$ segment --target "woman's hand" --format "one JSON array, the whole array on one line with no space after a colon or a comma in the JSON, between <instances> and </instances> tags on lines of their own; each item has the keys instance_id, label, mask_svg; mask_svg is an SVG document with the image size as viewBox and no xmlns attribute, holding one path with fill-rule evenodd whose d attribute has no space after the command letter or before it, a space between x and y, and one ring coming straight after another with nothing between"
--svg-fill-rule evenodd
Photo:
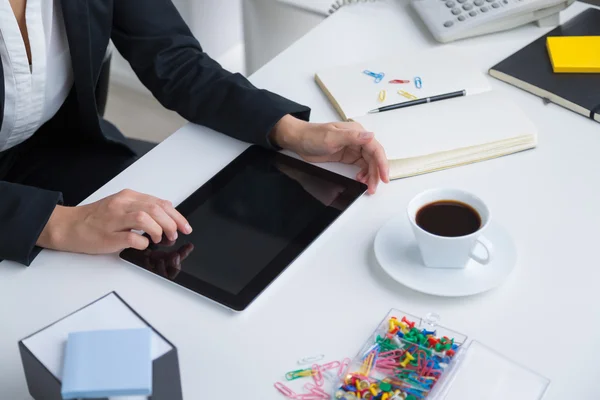
<instances>
[{"instance_id":1,"label":"woman's hand","mask_svg":"<svg viewBox=\"0 0 600 400\"><path fill-rule=\"evenodd\" d=\"M173 206L171 202L130 190L124 190L118 193L88 205L73 207L57 206L37 241L38 246L57 250L91 254L112 253L127 248L134 248L140 250L146 249L149 244L149 239L131 230L145 231L155 244L161 242L163 234L170 240L177 240L177 231L187 234L191 233L192 229L188 222Z\"/></svg>"},{"instance_id":2,"label":"woman's hand","mask_svg":"<svg viewBox=\"0 0 600 400\"><path fill-rule=\"evenodd\" d=\"M276 124L270 136L272 141L280 147L293 151L309 162L339 162L358 165L361 170L356 176L357 180L368 185L368 191L371 195L376 191L379 181L389 183L389 170L387 158L384 149L374 138L374 134L365 130L358 122L339 122L319 124L306 122L295 118L290 115L286 115Z\"/></svg>"}]
</instances>

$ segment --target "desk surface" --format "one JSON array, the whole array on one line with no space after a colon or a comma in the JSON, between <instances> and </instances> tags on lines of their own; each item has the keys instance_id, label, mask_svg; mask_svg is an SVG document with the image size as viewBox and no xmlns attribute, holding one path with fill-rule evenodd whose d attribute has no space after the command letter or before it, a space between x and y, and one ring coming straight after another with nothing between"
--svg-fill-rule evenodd
<instances>
[{"instance_id":1,"label":"desk surface","mask_svg":"<svg viewBox=\"0 0 600 400\"><path fill-rule=\"evenodd\" d=\"M597 399L597 363L600 320L596 296L600 273L594 253L598 238L600 191L598 184L598 154L600 150L600 125L555 105L544 106L540 99L493 79L494 89L505 93L527 112L539 129L539 147L535 150L477 164L398 181L382 186L376 195L361 198L270 286L248 310L238 315L117 259L116 255L98 256L73 255L44 251L29 268L4 261L0 266L0 400L29 400L16 341L114 289L178 348L185 399L225 398L224 392L254 399L281 399L271 385L294 367L297 358L324 352L330 360L353 355L378 321L393 307L415 314L440 313L444 324L480 341L553 380L546 399ZM507 281L498 289L473 297L449 299L420 294L394 283L378 268L371 249L376 231L391 217L403 211L410 198L420 191L437 186L457 187L472 191L487 200L496 220L510 230L518 246L519 263ZM253 82L313 107L314 121L336 120L336 113L312 80L316 69L393 54L405 54L437 45L405 3L377 4L347 7L332 16L252 76ZM95 200L127 187L179 202L246 148L244 144L199 126L187 125L88 199ZM509 32L460 42L455 45L470 49L482 71L546 31L531 25ZM330 164L326 167L351 176L357 171L351 167ZM565 14L570 17L585 7L576 3ZM186 180L171 179L185 171Z\"/></svg>"}]
</instances>

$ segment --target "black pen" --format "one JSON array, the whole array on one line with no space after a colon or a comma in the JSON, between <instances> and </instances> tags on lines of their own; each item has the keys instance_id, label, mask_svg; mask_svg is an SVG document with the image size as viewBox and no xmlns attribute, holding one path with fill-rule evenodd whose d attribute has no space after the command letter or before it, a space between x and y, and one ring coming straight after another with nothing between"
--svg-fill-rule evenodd
<instances>
[{"instance_id":1,"label":"black pen","mask_svg":"<svg viewBox=\"0 0 600 400\"><path fill-rule=\"evenodd\" d=\"M441 100L454 98L464 96L466 95L466 90L459 91L438 95L420 99L412 100L400 103L393 104L368 111L368 113L375 113L397 109L422 104L424 104Z\"/></svg>"}]
</instances>

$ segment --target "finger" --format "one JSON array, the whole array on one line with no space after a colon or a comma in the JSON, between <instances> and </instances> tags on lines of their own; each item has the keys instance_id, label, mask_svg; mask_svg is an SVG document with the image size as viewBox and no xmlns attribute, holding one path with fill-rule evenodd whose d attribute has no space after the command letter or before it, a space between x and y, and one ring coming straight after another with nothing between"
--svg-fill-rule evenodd
<instances>
[{"instance_id":1,"label":"finger","mask_svg":"<svg viewBox=\"0 0 600 400\"><path fill-rule=\"evenodd\" d=\"M363 156L370 161L373 159L376 161L379 176L381 177L381 180L387 183L389 182L389 165L387 157L383 148L381 144L376 140L374 140L369 143L363 147Z\"/></svg>"},{"instance_id":2,"label":"finger","mask_svg":"<svg viewBox=\"0 0 600 400\"><path fill-rule=\"evenodd\" d=\"M173 218L169 216L163 207L156 203L136 201L129 204L126 211L128 212L143 211L152 217L161 227L166 238L171 241L175 241L178 237L177 232L178 227Z\"/></svg>"},{"instance_id":3,"label":"finger","mask_svg":"<svg viewBox=\"0 0 600 400\"><path fill-rule=\"evenodd\" d=\"M143 231L149 235L154 243L160 243L162 239L163 229L150 215L143 211L134 211L126 214L124 218L120 222L119 230L139 230Z\"/></svg>"},{"instance_id":4,"label":"finger","mask_svg":"<svg viewBox=\"0 0 600 400\"><path fill-rule=\"evenodd\" d=\"M375 160L371 160L369 163L368 182L368 193L373 195L376 191L379 181L379 172L377 166L377 164Z\"/></svg>"},{"instance_id":5,"label":"finger","mask_svg":"<svg viewBox=\"0 0 600 400\"><path fill-rule=\"evenodd\" d=\"M126 232L118 232L114 234L112 240L114 244L114 250L120 250L128 248L131 248L139 250L145 250L149 245L149 239L146 237L130 231Z\"/></svg>"},{"instance_id":6,"label":"finger","mask_svg":"<svg viewBox=\"0 0 600 400\"><path fill-rule=\"evenodd\" d=\"M339 129L341 130L328 131L325 137L326 141L330 147L335 148L357 145L361 146L366 144L370 142L374 138L374 134L375 133L363 130L345 129Z\"/></svg>"},{"instance_id":7,"label":"finger","mask_svg":"<svg viewBox=\"0 0 600 400\"><path fill-rule=\"evenodd\" d=\"M134 192L136 197L138 201L147 202L159 205L166 213L177 225L177 229L185 234L188 234L192 232L192 228L186 218L174 208L171 202L166 200L160 199L150 195L138 193Z\"/></svg>"},{"instance_id":8,"label":"finger","mask_svg":"<svg viewBox=\"0 0 600 400\"><path fill-rule=\"evenodd\" d=\"M364 169L362 169L357 175L356 179L360 182L363 182L365 178L368 173L368 168Z\"/></svg>"}]
</instances>

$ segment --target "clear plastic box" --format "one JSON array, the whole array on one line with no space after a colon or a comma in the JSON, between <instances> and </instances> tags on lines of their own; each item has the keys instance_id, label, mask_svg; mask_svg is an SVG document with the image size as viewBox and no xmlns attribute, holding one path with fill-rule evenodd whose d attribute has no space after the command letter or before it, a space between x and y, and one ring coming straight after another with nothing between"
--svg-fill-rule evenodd
<instances>
[{"instance_id":1,"label":"clear plastic box","mask_svg":"<svg viewBox=\"0 0 600 400\"><path fill-rule=\"evenodd\" d=\"M477 341L467 342L468 336L439 325L439 316L429 313L424 319L393 308L378 326L346 368L332 390L334 399L399 400L537 400L542 399L550 381L529 369L513 362Z\"/></svg>"}]
</instances>

